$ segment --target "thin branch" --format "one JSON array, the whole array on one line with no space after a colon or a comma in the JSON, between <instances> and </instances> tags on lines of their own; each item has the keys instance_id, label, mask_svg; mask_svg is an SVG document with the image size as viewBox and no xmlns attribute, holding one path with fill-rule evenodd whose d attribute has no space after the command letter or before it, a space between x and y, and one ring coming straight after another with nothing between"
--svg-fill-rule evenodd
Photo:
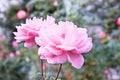
<instances>
[{"instance_id":1,"label":"thin branch","mask_svg":"<svg viewBox=\"0 0 120 80\"><path fill-rule=\"evenodd\" d=\"M42 80L44 80L43 68L43 60L41 60L41 68Z\"/></svg>"},{"instance_id":2,"label":"thin branch","mask_svg":"<svg viewBox=\"0 0 120 80\"><path fill-rule=\"evenodd\" d=\"M62 68L62 64L60 64L59 71L58 72L55 80L57 80L59 76L60 72Z\"/></svg>"}]
</instances>

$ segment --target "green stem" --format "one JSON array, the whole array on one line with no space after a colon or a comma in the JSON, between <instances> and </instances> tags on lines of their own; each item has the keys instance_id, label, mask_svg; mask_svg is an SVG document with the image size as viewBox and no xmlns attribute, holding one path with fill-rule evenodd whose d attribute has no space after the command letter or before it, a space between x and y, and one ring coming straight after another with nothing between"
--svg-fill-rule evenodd
<instances>
[{"instance_id":1,"label":"green stem","mask_svg":"<svg viewBox=\"0 0 120 80\"><path fill-rule=\"evenodd\" d=\"M60 72L62 68L62 64L60 64L59 70L55 79L56 80L58 79Z\"/></svg>"}]
</instances>

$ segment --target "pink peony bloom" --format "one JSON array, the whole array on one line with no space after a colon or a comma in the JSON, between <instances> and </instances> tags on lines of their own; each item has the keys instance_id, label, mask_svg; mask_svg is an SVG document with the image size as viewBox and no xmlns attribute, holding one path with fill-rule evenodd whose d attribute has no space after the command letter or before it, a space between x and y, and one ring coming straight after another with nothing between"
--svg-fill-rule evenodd
<instances>
[{"instance_id":1,"label":"pink peony bloom","mask_svg":"<svg viewBox=\"0 0 120 80\"><path fill-rule=\"evenodd\" d=\"M15 40L14 42L13 40L12 45L14 47L18 46L18 44Z\"/></svg>"},{"instance_id":2,"label":"pink peony bloom","mask_svg":"<svg viewBox=\"0 0 120 80\"><path fill-rule=\"evenodd\" d=\"M100 38L105 38L106 35L105 32L101 32L98 34Z\"/></svg>"},{"instance_id":3,"label":"pink peony bloom","mask_svg":"<svg viewBox=\"0 0 120 80\"><path fill-rule=\"evenodd\" d=\"M36 43L40 46L41 46L38 51L38 55L39 54L41 59L44 59L48 61L48 63L55 64L62 64L66 62L67 61L71 63L73 67L77 68L77 69L81 68L84 62L84 57L83 59L82 53L86 53L90 51L92 47L92 39L88 37L87 30L84 28L76 28L78 27L71 22L59 22L57 26L53 26L45 28L41 28L39 32L39 36L35 38Z\"/></svg>"},{"instance_id":4,"label":"pink peony bloom","mask_svg":"<svg viewBox=\"0 0 120 80\"><path fill-rule=\"evenodd\" d=\"M48 18L44 20L43 21L41 17L40 19L34 17L33 19L27 19L25 24L21 24L21 26L17 26L16 29L17 27L17 32L14 32L16 41L19 42L24 41L24 43L25 41L24 46L28 48L35 46L33 45L36 45L34 38L39 35L38 34L38 33L41 27L46 27L50 26L55 23L55 21L53 17L49 16L46 17Z\"/></svg>"},{"instance_id":5,"label":"pink peony bloom","mask_svg":"<svg viewBox=\"0 0 120 80\"><path fill-rule=\"evenodd\" d=\"M20 55L22 53L18 50L17 49L15 53L17 54L15 55Z\"/></svg>"},{"instance_id":6,"label":"pink peony bloom","mask_svg":"<svg viewBox=\"0 0 120 80\"><path fill-rule=\"evenodd\" d=\"M26 20L26 24L21 24L21 26L17 26L16 29L17 27L17 32L14 32L16 41L19 42L24 41L24 43L25 41L24 46L28 48L34 46L35 45L35 41L34 40L35 36L38 36L38 32L40 28L39 22L40 24L42 20L41 19L33 18L33 20L29 19Z\"/></svg>"},{"instance_id":7,"label":"pink peony bloom","mask_svg":"<svg viewBox=\"0 0 120 80\"><path fill-rule=\"evenodd\" d=\"M25 12L27 11L21 10L20 10L16 13L16 17L19 19L23 19L27 17L29 15Z\"/></svg>"},{"instance_id":8,"label":"pink peony bloom","mask_svg":"<svg viewBox=\"0 0 120 80\"><path fill-rule=\"evenodd\" d=\"M13 58L15 56L13 52L10 52L9 55L10 58Z\"/></svg>"},{"instance_id":9,"label":"pink peony bloom","mask_svg":"<svg viewBox=\"0 0 120 80\"><path fill-rule=\"evenodd\" d=\"M120 26L120 16L116 21L116 25L119 26Z\"/></svg>"}]
</instances>

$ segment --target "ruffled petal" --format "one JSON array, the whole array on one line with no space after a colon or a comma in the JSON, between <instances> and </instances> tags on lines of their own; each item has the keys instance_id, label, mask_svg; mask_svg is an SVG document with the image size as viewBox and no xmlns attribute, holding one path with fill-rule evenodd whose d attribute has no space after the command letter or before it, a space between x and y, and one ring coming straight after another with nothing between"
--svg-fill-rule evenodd
<instances>
[{"instance_id":1,"label":"ruffled petal","mask_svg":"<svg viewBox=\"0 0 120 80\"><path fill-rule=\"evenodd\" d=\"M38 51L38 55L39 55L41 59L43 59L47 60L48 63L55 64L62 64L66 62L67 60L67 58L66 53L63 52L61 53L53 48L47 47L40 47ZM51 51L51 49L52 49L52 50Z\"/></svg>"},{"instance_id":2,"label":"ruffled petal","mask_svg":"<svg viewBox=\"0 0 120 80\"><path fill-rule=\"evenodd\" d=\"M24 46L28 48L30 48L34 46L35 45L37 44L35 43L34 39L29 39L25 41Z\"/></svg>"},{"instance_id":3,"label":"ruffled petal","mask_svg":"<svg viewBox=\"0 0 120 80\"><path fill-rule=\"evenodd\" d=\"M72 65L74 67L78 69L81 68L84 62L84 59L82 55L80 54L68 53L67 56L68 60Z\"/></svg>"},{"instance_id":4,"label":"ruffled petal","mask_svg":"<svg viewBox=\"0 0 120 80\"><path fill-rule=\"evenodd\" d=\"M93 47L92 40L93 39L89 38L84 41L86 42L82 42L85 44L83 46L81 42L81 45L79 47L72 51L74 53L85 53L89 52L92 48Z\"/></svg>"},{"instance_id":5,"label":"ruffled petal","mask_svg":"<svg viewBox=\"0 0 120 80\"><path fill-rule=\"evenodd\" d=\"M56 55L58 56L53 55L53 56L47 58L47 62L53 64L62 64L66 62L67 61L67 57L66 54L61 54L63 55Z\"/></svg>"}]
</instances>

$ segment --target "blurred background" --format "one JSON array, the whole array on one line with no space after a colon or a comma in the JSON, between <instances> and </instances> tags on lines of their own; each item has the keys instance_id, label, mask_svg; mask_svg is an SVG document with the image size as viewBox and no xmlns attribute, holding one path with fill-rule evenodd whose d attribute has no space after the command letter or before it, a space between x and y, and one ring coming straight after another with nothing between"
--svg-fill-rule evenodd
<instances>
[{"instance_id":1,"label":"blurred background","mask_svg":"<svg viewBox=\"0 0 120 80\"><path fill-rule=\"evenodd\" d=\"M60 76L61 80L120 80L120 0L0 0L0 80L38 80L36 75L35 74L40 71L40 60L37 54L37 47L35 47L31 49L24 48L23 43L18 44L14 39L14 35L13 34L16 30L15 26L20 25L20 23L24 23L26 19L26 18L41 17L46 17L47 15L54 16L56 20L56 22L61 20L63 21L67 21L65 20L71 21L75 24L80 27L84 27L88 29L89 37L90 35L93 39L94 48L87 54L84 54L85 59L85 63L83 67L81 69L77 70L72 67L69 63L64 64L62 71ZM53 75L55 75L58 70L58 66L54 65L47 64L45 60L43 67L46 73L48 79Z\"/></svg>"}]
</instances>

